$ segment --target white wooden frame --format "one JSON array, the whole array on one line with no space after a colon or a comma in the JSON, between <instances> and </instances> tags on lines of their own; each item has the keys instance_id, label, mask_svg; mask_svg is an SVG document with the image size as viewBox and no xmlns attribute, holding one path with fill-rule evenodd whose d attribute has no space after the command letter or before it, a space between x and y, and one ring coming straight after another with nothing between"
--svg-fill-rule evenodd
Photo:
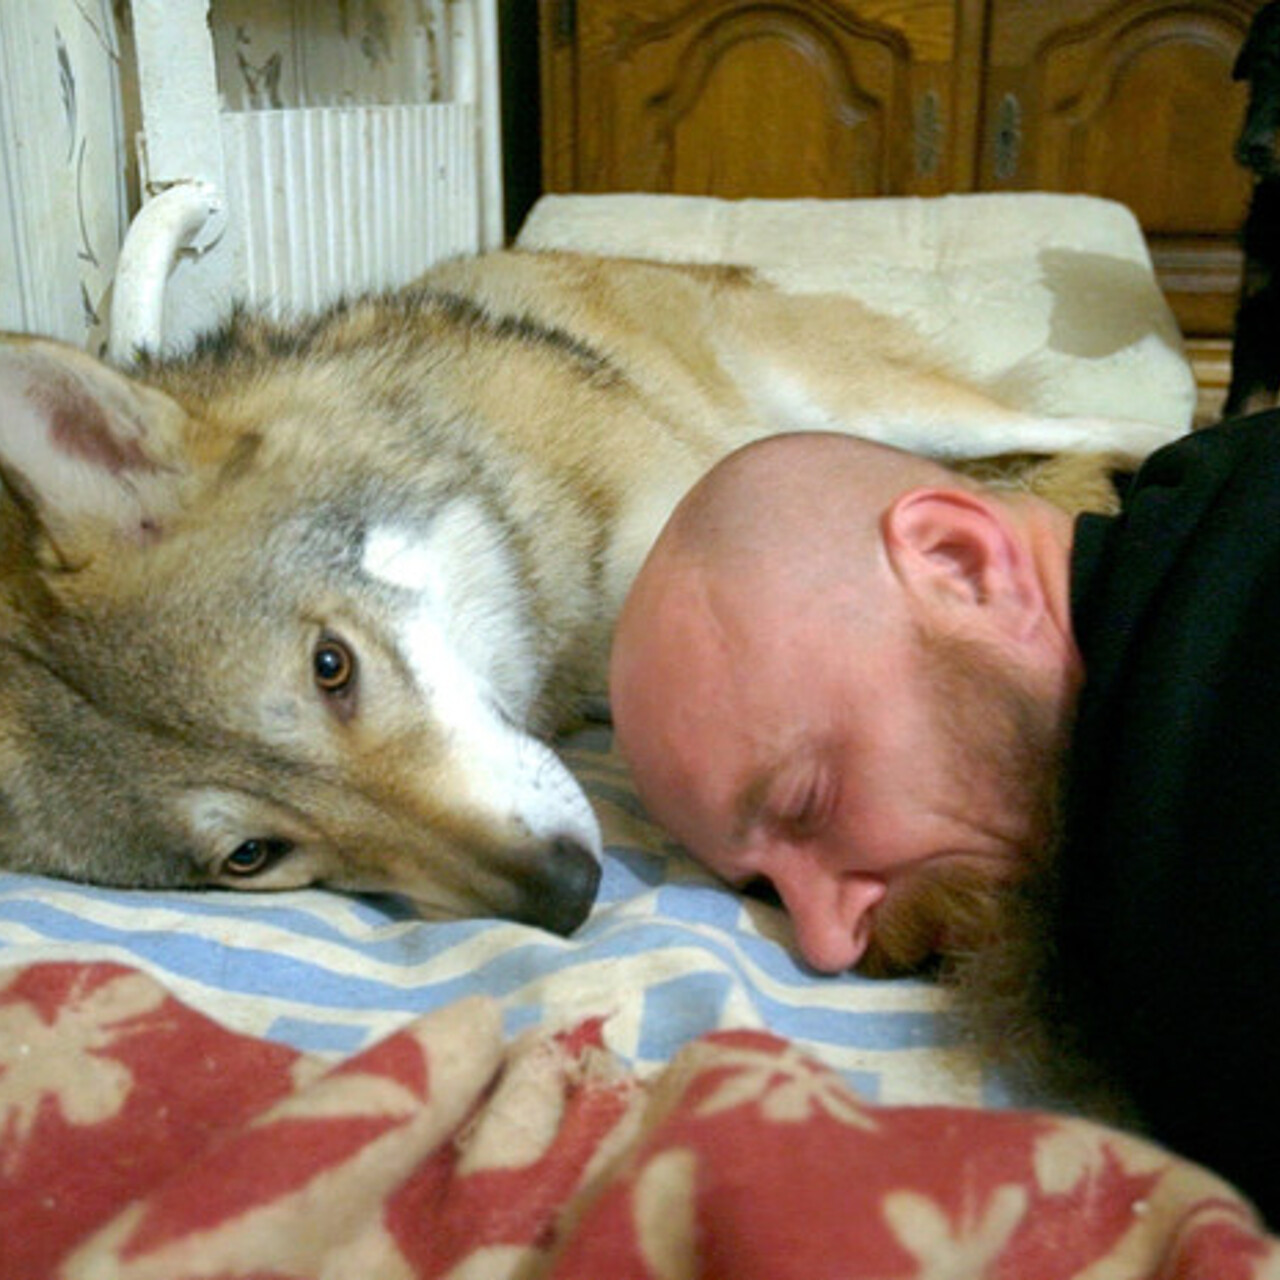
<instances>
[{"instance_id":1,"label":"white wooden frame","mask_svg":"<svg viewBox=\"0 0 1280 1280\"><path fill-rule=\"evenodd\" d=\"M422 101L229 110L221 103L207 0L132 0L143 127L140 156L146 200L127 237L111 318L111 352L123 360L139 349L179 348L242 300L282 313L313 307L343 293L403 283L440 257L499 245L503 238L496 12L494 0L444 0L433 5L447 52L444 85L422 85Z\"/></svg>"}]
</instances>

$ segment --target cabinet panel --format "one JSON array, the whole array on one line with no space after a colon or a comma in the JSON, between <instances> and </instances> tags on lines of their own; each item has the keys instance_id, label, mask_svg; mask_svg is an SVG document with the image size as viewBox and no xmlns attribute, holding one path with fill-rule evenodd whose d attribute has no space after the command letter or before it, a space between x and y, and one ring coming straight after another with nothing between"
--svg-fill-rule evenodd
<instances>
[{"instance_id":1,"label":"cabinet panel","mask_svg":"<svg viewBox=\"0 0 1280 1280\"><path fill-rule=\"evenodd\" d=\"M955 119L973 110L955 97L957 50L962 52L953 0L908 4L864 0L752 3L741 0L612 0L608 3L543 0L545 181L550 190L640 190L728 196L855 196L955 189L970 153Z\"/></svg>"},{"instance_id":2,"label":"cabinet panel","mask_svg":"<svg viewBox=\"0 0 1280 1280\"><path fill-rule=\"evenodd\" d=\"M635 190L725 196L859 196L1029 189L1090 193L1114 198L1134 209L1148 237L1159 276L1186 334L1225 338L1231 332L1241 265L1238 237L1250 194L1250 179L1232 157L1247 94L1230 76L1257 0L743 0L540 0L544 187L553 191Z\"/></svg>"},{"instance_id":3,"label":"cabinet panel","mask_svg":"<svg viewBox=\"0 0 1280 1280\"><path fill-rule=\"evenodd\" d=\"M1232 157L1247 91L1231 79L1232 65L1256 4L1232 0L1204 0L1175 6L1153 0L1081 0L1053 10L1037 0L993 0L980 163L980 184L989 189L1035 189L1093 193L1118 199L1132 208L1145 229L1161 280L1186 333L1229 333L1241 266L1236 237L1247 207L1251 182Z\"/></svg>"}]
</instances>

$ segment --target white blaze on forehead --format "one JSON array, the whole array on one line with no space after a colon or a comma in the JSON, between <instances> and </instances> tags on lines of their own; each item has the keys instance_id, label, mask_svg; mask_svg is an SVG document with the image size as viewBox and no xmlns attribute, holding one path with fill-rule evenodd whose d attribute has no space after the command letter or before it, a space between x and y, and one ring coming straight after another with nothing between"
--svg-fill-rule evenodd
<instances>
[{"instance_id":1,"label":"white blaze on forehead","mask_svg":"<svg viewBox=\"0 0 1280 1280\"><path fill-rule=\"evenodd\" d=\"M534 660L518 567L498 525L477 501L460 497L450 502L427 523L399 522L376 525L366 535L362 557L363 572L382 583L412 593L437 622L455 654L464 659L478 681L512 718L523 720L542 684L543 674Z\"/></svg>"},{"instance_id":2,"label":"white blaze on forehead","mask_svg":"<svg viewBox=\"0 0 1280 1280\"><path fill-rule=\"evenodd\" d=\"M429 537L425 538L421 532L394 526L378 526L369 531L364 544L362 566L366 574L390 585L414 591L424 591L438 587Z\"/></svg>"},{"instance_id":3,"label":"white blaze on forehead","mask_svg":"<svg viewBox=\"0 0 1280 1280\"><path fill-rule=\"evenodd\" d=\"M528 649L512 567L477 506L464 501L455 503L427 526L384 525L368 531L361 564L368 575L413 594L413 600L392 624L402 654L422 694L428 715L437 723L467 785L461 801L505 824L513 821L533 838L571 838L600 856L600 829L584 792L555 753L502 714L495 678L507 675L512 664L522 664L517 696L526 706L538 679Z\"/></svg>"}]
</instances>

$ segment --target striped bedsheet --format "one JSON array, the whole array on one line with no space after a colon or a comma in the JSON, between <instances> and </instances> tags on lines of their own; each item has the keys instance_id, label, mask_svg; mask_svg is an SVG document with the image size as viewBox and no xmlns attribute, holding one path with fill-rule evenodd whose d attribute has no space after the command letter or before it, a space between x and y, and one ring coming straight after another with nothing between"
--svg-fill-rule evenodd
<instances>
[{"instance_id":1,"label":"striped bedsheet","mask_svg":"<svg viewBox=\"0 0 1280 1280\"><path fill-rule=\"evenodd\" d=\"M232 1027L312 1051L347 1054L401 1026L412 1017L475 993L500 999L509 1033L602 1018L607 1044L642 1070L657 1068L690 1039L715 1028L764 1028L799 1042L837 1069L869 1099L891 1103L944 1102L997 1105L1005 1100L999 1081L985 1075L946 1016L944 993L928 982L815 977L792 957L785 919L776 908L732 894L698 868L646 821L603 726L575 735L565 753L597 806L608 846L601 895L590 920L569 940L504 921L424 922L389 902L309 890L260 895L225 892L127 892L0 872L0 967L19 966L42 959L113 959L148 970L184 1001Z\"/></svg>"}]
</instances>

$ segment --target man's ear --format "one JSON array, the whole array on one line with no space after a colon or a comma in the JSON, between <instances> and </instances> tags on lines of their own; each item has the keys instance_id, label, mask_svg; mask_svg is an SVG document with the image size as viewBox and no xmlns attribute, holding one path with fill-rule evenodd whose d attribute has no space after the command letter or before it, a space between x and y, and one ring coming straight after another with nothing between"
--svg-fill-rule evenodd
<instances>
[{"instance_id":1,"label":"man's ear","mask_svg":"<svg viewBox=\"0 0 1280 1280\"><path fill-rule=\"evenodd\" d=\"M999 503L963 489L927 488L908 491L893 502L882 518L882 535L891 568L912 599L942 625L993 627L1008 640L1026 638L1046 611L1045 593L1029 546Z\"/></svg>"},{"instance_id":2,"label":"man's ear","mask_svg":"<svg viewBox=\"0 0 1280 1280\"><path fill-rule=\"evenodd\" d=\"M146 541L158 537L166 518L178 505L181 485L188 471L184 455L186 413L165 394L136 382L72 347L49 340L15 337L0 342L0 484L28 520L44 560L71 568L111 541Z\"/></svg>"}]
</instances>

